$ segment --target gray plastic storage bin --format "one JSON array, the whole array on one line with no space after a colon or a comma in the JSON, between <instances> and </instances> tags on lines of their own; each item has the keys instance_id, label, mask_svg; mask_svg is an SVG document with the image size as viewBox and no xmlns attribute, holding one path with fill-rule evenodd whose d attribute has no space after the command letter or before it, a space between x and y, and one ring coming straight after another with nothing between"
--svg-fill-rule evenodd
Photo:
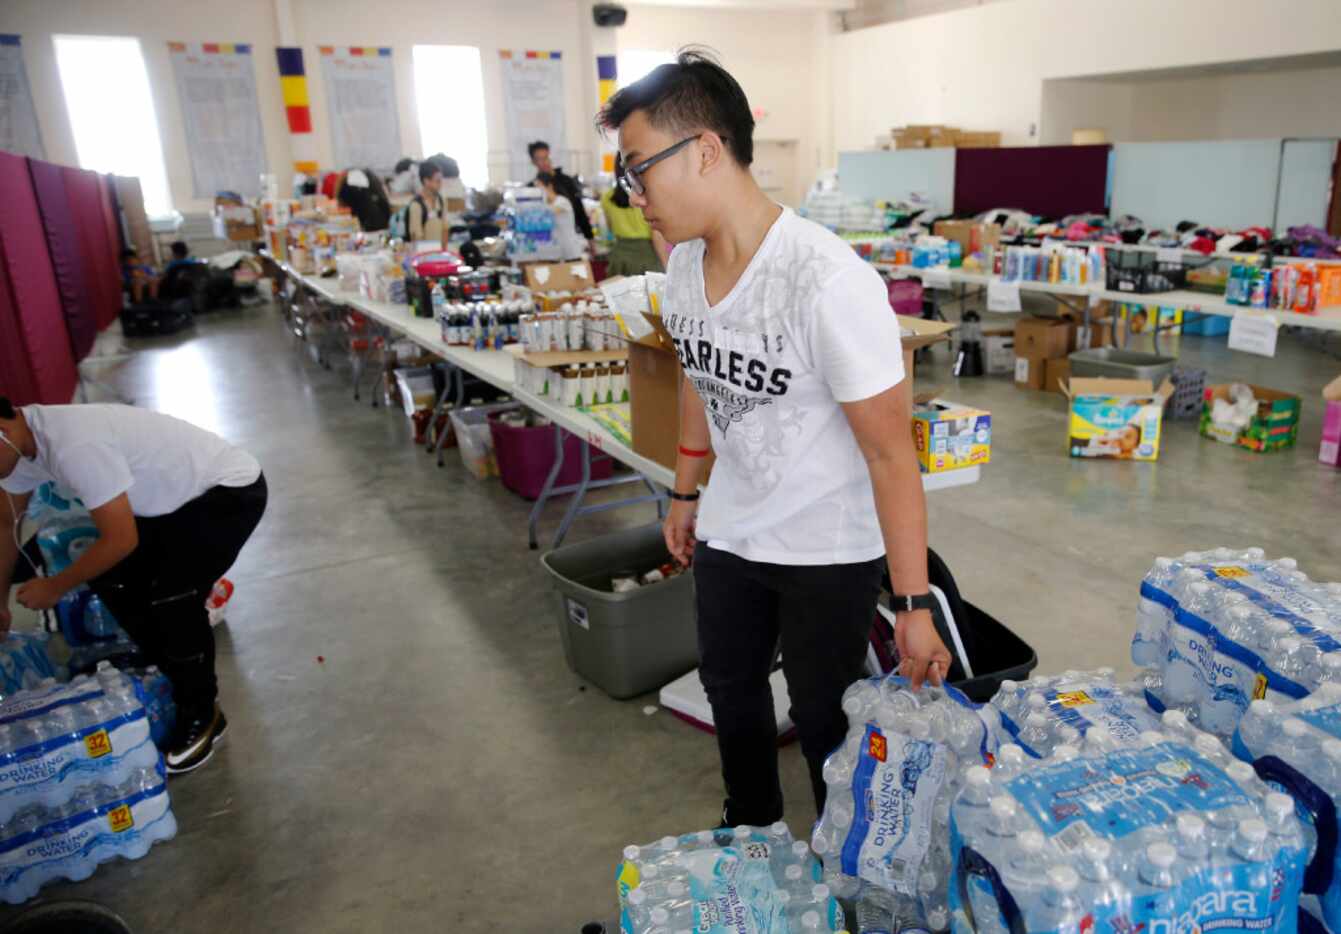
<instances>
[{"instance_id":1,"label":"gray plastic storage bin","mask_svg":"<svg viewBox=\"0 0 1341 934\"><path fill-rule=\"evenodd\" d=\"M1157 389L1171 374L1178 358L1153 353L1111 348L1099 348L1076 351L1069 355L1071 376L1085 378L1146 379Z\"/></svg>"},{"instance_id":2,"label":"gray plastic storage bin","mask_svg":"<svg viewBox=\"0 0 1341 934\"><path fill-rule=\"evenodd\" d=\"M692 574L687 573L628 592L616 593L609 590L611 573L629 569L643 572L670 560L659 524L608 535L592 541L562 547L543 555L541 562L554 579L558 593L559 627L566 660L571 669L618 700L656 690L698 665Z\"/></svg>"}]
</instances>

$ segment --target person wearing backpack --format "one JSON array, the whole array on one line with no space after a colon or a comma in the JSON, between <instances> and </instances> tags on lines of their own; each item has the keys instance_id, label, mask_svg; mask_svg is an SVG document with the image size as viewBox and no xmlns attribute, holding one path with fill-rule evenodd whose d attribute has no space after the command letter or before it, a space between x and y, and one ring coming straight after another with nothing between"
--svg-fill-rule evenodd
<instances>
[{"instance_id":1,"label":"person wearing backpack","mask_svg":"<svg viewBox=\"0 0 1341 934\"><path fill-rule=\"evenodd\" d=\"M421 192L406 206L406 224L408 239L413 242L432 241L443 243L446 231L445 220L445 201L441 193L443 174L441 167L431 160L425 160L420 166Z\"/></svg>"}]
</instances>

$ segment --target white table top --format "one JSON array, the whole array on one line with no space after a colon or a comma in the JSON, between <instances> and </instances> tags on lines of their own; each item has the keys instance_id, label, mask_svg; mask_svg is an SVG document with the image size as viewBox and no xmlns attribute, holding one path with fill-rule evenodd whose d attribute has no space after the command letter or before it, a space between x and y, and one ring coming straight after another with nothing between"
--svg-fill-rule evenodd
<instances>
[{"instance_id":1,"label":"white table top","mask_svg":"<svg viewBox=\"0 0 1341 934\"><path fill-rule=\"evenodd\" d=\"M1155 307L1173 307L1199 313L1230 317L1246 312L1274 314L1282 326L1293 326L1331 331L1341 331L1341 307L1323 308L1312 314L1301 314L1290 311L1249 308L1226 303L1222 297L1189 290L1139 294L1091 287L1022 280L1017 282L1019 290L1070 296L1091 296L1095 302L1103 300ZM934 270L935 274L943 276L953 283L983 286L994 280L1002 281L1000 276L941 267ZM923 278L933 270L909 265L875 262L873 266L884 271Z\"/></svg>"},{"instance_id":2,"label":"white table top","mask_svg":"<svg viewBox=\"0 0 1341 934\"><path fill-rule=\"evenodd\" d=\"M339 290L336 279L301 274L281 263L287 273L330 301L353 308L384 325L400 332L427 351L508 393L528 407L574 434L592 446L663 486L670 487L675 480L672 470L633 451L590 416L578 409L556 403L553 399L520 390L515 384L513 356L503 351L477 350L446 345L442 342L440 326L433 320L414 317L408 305L375 302L356 293ZM930 491L977 483L981 475L981 466L974 466L942 473L922 475L924 490Z\"/></svg>"}]
</instances>

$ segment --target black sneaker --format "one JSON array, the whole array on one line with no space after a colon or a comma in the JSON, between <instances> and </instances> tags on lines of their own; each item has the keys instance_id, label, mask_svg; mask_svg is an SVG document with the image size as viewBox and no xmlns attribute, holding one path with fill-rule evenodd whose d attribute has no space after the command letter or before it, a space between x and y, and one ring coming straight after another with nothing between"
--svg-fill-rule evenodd
<instances>
[{"instance_id":1,"label":"black sneaker","mask_svg":"<svg viewBox=\"0 0 1341 934\"><path fill-rule=\"evenodd\" d=\"M217 703L208 716L194 718L180 725L171 747L165 752L166 771L170 774L183 774L203 766L212 757L215 746L225 735L227 728L227 720Z\"/></svg>"}]
</instances>

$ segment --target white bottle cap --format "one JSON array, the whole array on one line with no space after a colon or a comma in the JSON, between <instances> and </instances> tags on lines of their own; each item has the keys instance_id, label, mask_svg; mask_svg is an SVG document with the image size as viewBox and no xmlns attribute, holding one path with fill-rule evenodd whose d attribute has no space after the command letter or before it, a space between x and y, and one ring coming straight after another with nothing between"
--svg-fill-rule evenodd
<instances>
[{"instance_id":1,"label":"white bottle cap","mask_svg":"<svg viewBox=\"0 0 1341 934\"><path fill-rule=\"evenodd\" d=\"M790 893L785 890L777 890L773 896L777 903L783 906L785 911L786 904L787 906L791 899Z\"/></svg>"},{"instance_id":2,"label":"white bottle cap","mask_svg":"<svg viewBox=\"0 0 1341 934\"><path fill-rule=\"evenodd\" d=\"M1307 732L1307 726L1303 721L1297 718L1291 717L1282 723L1282 730L1285 735L1293 739L1298 739L1304 736Z\"/></svg>"},{"instance_id":3,"label":"white bottle cap","mask_svg":"<svg viewBox=\"0 0 1341 934\"><path fill-rule=\"evenodd\" d=\"M1032 711L1041 711L1047 707L1047 701L1041 693L1034 692L1028 695L1026 702Z\"/></svg>"},{"instance_id":4,"label":"white bottle cap","mask_svg":"<svg viewBox=\"0 0 1341 934\"><path fill-rule=\"evenodd\" d=\"M814 885L811 891L813 898L818 901L826 901L830 896L830 887L826 884L821 883Z\"/></svg>"},{"instance_id":5,"label":"white bottle cap","mask_svg":"<svg viewBox=\"0 0 1341 934\"><path fill-rule=\"evenodd\" d=\"M667 835L660 840L660 845L663 850L672 850L676 848L678 844L678 840L675 836Z\"/></svg>"},{"instance_id":6,"label":"white bottle cap","mask_svg":"<svg viewBox=\"0 0 1341 934\"><path fill-rule=\"evenodd\" d=\"M1182 711L1176 710L1166 710L1162 715L1161 719L1165 727L1173 730L1180 731L1186 730L1190 727L1190 723L1186 715Z\"/></svg>"},{"instance_id":7,"label":"white bottle cap","mask_svg":"<svg viewBox=\"0 0 1341 934\"><path fill-rule=\"evenodd\" d=\"M655 880L660 874L660 869L655 863L644 867L642 871L642 876L644 880Z\"/></svg>"},{"instance_id":8,"label":"white bottle cap","mask_svg":"<svg viewBox=\"0 0 1341 934\"><path fill-rule=\"evenodd\" d=\"M1166 842L1161 841L1149 844L1146 849L1146 857L1152 866L1161 870L1166 870L1172 867L1177 859L1177 851L1172 845Z\"/></svg>"},{"instance_id":9,"label":"white bottle cap","mask_svg":"<svg viewBox=\"0 0 1341 934\"><path fill-rule=\"evenodd\" d=\"M1088 838L1082 846L1082 852L1086 859L1094 863L1106 863L1112 855L1112 846L1108 841L1101 838Z\"/></svg>"},{"instance_id":10,"label":"white bottle cap","mask_svg":"<svg viewBox=\"0 0 1341 934\"><path fill-rule=\"evenodd\" d=\"M687 892L687 886L682 882L677 880L669 883L667 887L667 891L668 895L674 898L683 898Z\"/></svg>"},{"instance_id":11,"label":"white bottle cap","mask_svg":"<svg viewBox=\"0 0 1341 934\"><path fill-rule=\"evenodd\" d=\"M1161 570L1167 570L1174 563L1173 559L1166 557L1157 557L1154 563L1155 567Z\"/></svg>"},{"instance_id":12,"label":"white bottle cap","mask_svg":"<svg viewBox=\"0 0 1341 934\"><path fill-rule=\"evenodd\" d=\"M1011 679L1003 679L1000 684L1000 691L1007 693L1014 693L1018 688L1018 682Z\"/></svg>"},{"instance_id":13,"label":"white bottle cap","mask_svg":"<svg viewBox=\"0 0 1341 934\"><path fill-rule=\"evenodd\" d=\"M1036 711L1030 713L1026 719L1026 726L1045 727L1047 723L1046 717L1041 713Z\"/></svg>"},{"instance_id":14,"label":"white bottle cap","mask_svg":"<svg viewBox=\"0 0 1341 934\"><path fill-rule=\"evenodd\" d=\"M1018 807L1014 798L1004 793L991 798L990 809L993 816L1001 820L1013 818L1017 814Z\"/></svg>"},{"instance_id":15,"label":"white bottle cap","mask_svg":"<svg viewBox=\"0 0 1341 934\"><path fill-rule=\"evenodd\" d=\"M1205 830L1205 821L1197 815L1188 813L1181 813L1176 817L1175 822L1177 833L1185 841L1193 841L1201 837Z\"/></svg>"},{"instance_id":16,"label":"white bottle cap","mask_svg":"<svg viewBox=\"0 0 1341 934\"><path fill-rule=\"evenodd\" d=\"M1238 825L1238 832L1241 837L1250 843L1259 844L1266 840L1268 832L1266 824L1258 818L1251 818L1241 821Z\"/></svg>"},{"instance_id":17,"label":"white bottle cap","mask_svg":"<svg viewBox=\"0 0 1341 934\"><path fill-rule=\"evenodd\" d=\"M793 864L785 868L785 877L790 881L795 881L801 879L803 874L803 870L801 866Z\"/></svg>"},{"instance_id":18,"label":"white bottle cap","mask_svg":"<svg viewBox=\"0 0 1341 934\"><path fill-rule=\"evenodd\" d=\"M803 914L801 920L803 930L820 930L820 917L818 913L813 911L808 911Z\"/></svg>"},{"instance_id":19,"label":"white bottle cap","mask_svg":"<svg viewBox=\"0 0 1341 934\"><path fill-rule=\"evenodd\" d=\"M1024 763L1026 757L1023 748L1016 744L1012 743L1008 743L1001 746L997 756L997 760L1000 764L1003 762L1012 765L1019 765Z\"/></svg>"},{"instance_id":20,"label":"white bottle cap","mask_svg":"<svg viewBox=\"0 0 1341 934\"><path fill-rule=\"evenodd\" d=\"M1063 865L1054 865L1047 871L1047 881L1050 888L1064 894L1074 892L1079 886L1079 875L1072 867Z\"/></svg>"},{"instance_id":21,"label":"white bottle cap","mask_svg":"<svg viewBox=\"0 0 1341 934\"><path fill-rule=\"evenodd\" d=\"M628 893L627 900L630 905L636 908L645 903L648 897L646 891L640 888L635 888Z\"/></svg>"},{"instance_id":22,"label":"white bottle cap","mask_svg":"<svg viewBox=\"0 0 1341 934\"><path fill-rule=\"evenodd\" d=\"M805 859L809 856L810 850L809 846L804 840L798 840L792 843L791 848L793 855L798 859Z\"/></svg>"},{"instance_id":23,"label":"white bottle cap","mask_svg":"<svg viewBox=\"0 0 1341 934\"><path fill-rule=\"evenodd\" d=\"M964 771L964 781L966 786L975 789L984 789L990 786L991 782L991 774L989 770L977 765L968 765Z\"/></svg>"},{"instance_id":24,"label":"white bottle cap","mask_svg":"<svg viewBox=\"0 0 1341 934\"><path fill-rule=\"evenodd\" d=\"M1055 747L1052 752L1051 758L1056 761L1063 762L1067 762L1073 760L1079 756L1079 752L1074 746L1067 744L1062 744Z\"/></svg>"},{"instance_id":25,"label":"white bottle cap","mask_svg":"<svg viewBox=\"0 0 1341 934\"><path fill-rule=\"evenodd\" d=\"M1046 840L1043 834L1036 830L1025 830L1017 836L1017 844L1020 850L1028 854L1035 855L1043 850Z\"/></svg>"},{"instance_id":26,"label":"white bottle cap","mask_svg":"<svg viewBox=\"0 0 1341 934\"><path fill-rule=\"evenodd\" d=\"M1275 706L1271 701L1264 699L1254 699L1249 706L1249 710L1256 716L1264 717L1271 716L1275 711Z\"/></svg>"},{"instance_id":27,"label":"white bottle cap","mask_svg":"<svg viewBox=\"0 0 1341 934\"><path fill-rule=\"evenodd\" d=\"M751 828L747 825L738 825L733 828L733 833L735 838L738 839L744 838L749 836L751 832Z\"/></svg>"},{"instance_id":28,"label":"white bottle cap","mask_svg":"<svg viewBox=\"0 0 1341 934\"><path fill-rule=\"evenodd\" d=\"M1294 801L1290 796L1280 792L1272 791L1265 796L1265 809L1268 815L1273 821L1280 822L1285 820L1294 813L1295 809Z\"/></svg>"},{"instance_id":29,"label":"white bottle cap","mask_svg":"<svg viewBox=\"0 0 1341 934\"><path fill-rule=\"evenodd\" d=\"M633 845L625 846L623 853L625 859L629 861L637 861L640 855L640 847Z\"/></svg>"},{"instance_id":30,"label":"white bottle cap","mask_svg":"<svg viewBox=\"0 0 1341 934\"><path fill-rule=\"evenodd\" d=\"M1194 738L1194 746L1197 751L1207 755L1213 755L1224 752L1224 747L1220 740L1211 734L1201 733Z\"/></svg>"},{"instance_id":31,"label":"white bottle cap","mask_svg":"<svg viewBox=\"0 0 1341 934\"><path fill-rule=\"evenodd\" d=\"M712 831L706 830L698 833L697 838L700 843L711 845L715 839Z\"/></svg>"},{"instance_id":32,"label":"white bottle cap","mask_svg":"<svg viewBox=\"0 0 1341 934\"><path fill-rule=\"evenodd\" d=\"M650 918L653 924L660 925L666 925L669 921L669 913L665 908L659 907L651 909Z\"/></svg>"},{"instance_id":33,"label":"white bottle cap","mask_svg":"<svg viewBox=\"0 0 1341 934\"><path fill-rule=\"evenodd\" d=\"M1226 772L1229 777L1240 784L1244 784L1251 783L1256 777L1256 773L1252 767L1246 763L1241 761L1235 761L1226 767ZM1336 742L1340 752L1341 750L1341 742Z\"/></svg>"}]
</instances>

